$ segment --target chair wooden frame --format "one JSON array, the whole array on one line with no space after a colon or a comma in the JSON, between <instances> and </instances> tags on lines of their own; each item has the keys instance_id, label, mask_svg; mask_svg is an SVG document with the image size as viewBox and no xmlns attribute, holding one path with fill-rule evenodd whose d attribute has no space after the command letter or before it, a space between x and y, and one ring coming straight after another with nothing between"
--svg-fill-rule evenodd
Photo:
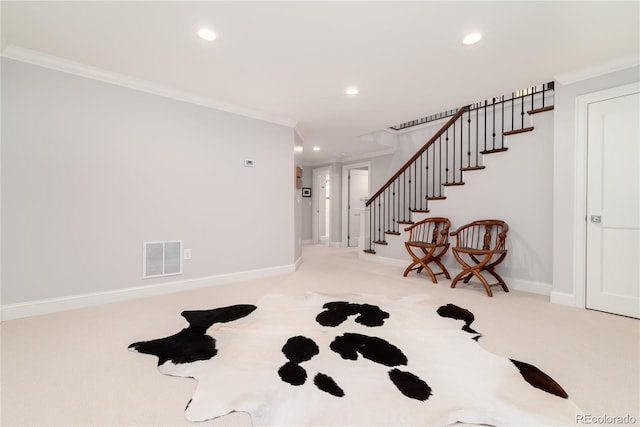
<instances>
[{"instance_id":1,"label":"chair wooden frame","mask_svg":"<svg viewBox=\"0 0 640 427\"><path fill-rule=\"evenodd\" d=\"M451 284L451 288L455 288L457 283L462 279L465 284L474 276L479 279L485 289L488 296L493 297L491 287L500 286L505 292L509 292L507 285L501 276L495 271L495 267L503 261L507 254L506 242L508 226L503 220L478 220L462 226L450 234L456 237L456 244L452 248L453 255L462 267L462 271L454 278ZM482 276L481 271L486 271L498 281L491 284Z\"/></svg>"},{"instance_id":2,"label":"chair wooden frame","mask_svg":"<svg viewBox=\"0 0 640 427\"><path fill-rule=\"evenodd\" d=\"M444 275L447 279L451 279L449 273L441 261L441 257L445 254L449 247L449 231L451 224L449 219L441 217L431 217L416 223L404 229L410 233L405 244L406 249L413 261L405 270L402 276L406 277L410 271L416 270L418 274L424 269L428 273L431 278L433 283L437 283L436 275ZM430 263L435 263L440 268L441 272L434 272L429 266Z\"/></svg>"}]
</instances>

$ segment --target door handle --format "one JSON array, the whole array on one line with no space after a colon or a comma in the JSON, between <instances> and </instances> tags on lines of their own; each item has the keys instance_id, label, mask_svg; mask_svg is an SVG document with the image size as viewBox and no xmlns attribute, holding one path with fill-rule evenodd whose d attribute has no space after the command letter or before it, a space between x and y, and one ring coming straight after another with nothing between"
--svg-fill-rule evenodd
<instances>
[{"instance_id":1,"label":"door handle","mask_svg":"<svg viewBox=\"0 0 640 427\"><path fill-rule=\"evenodd\" d=\"M602 221L602 219L600 215L591 215L590 219L592 223L601 223Z\"/></svg>"}]
</instances>

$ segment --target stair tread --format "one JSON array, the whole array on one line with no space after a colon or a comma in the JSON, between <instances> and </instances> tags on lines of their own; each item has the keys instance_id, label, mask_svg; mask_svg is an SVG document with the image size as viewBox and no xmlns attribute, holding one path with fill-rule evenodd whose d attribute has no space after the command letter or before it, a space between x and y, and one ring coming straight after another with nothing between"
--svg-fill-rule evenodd
<instances>
[{"instance_id":1,"label":"stair tread","mask_svg":"<svg viewBox=\"0 0 640 427\"><path fill-rule=\"evenodd\" d=\"M535 109L533 109L526 112L530 115L531 115L543 112L554 110L554 106L552 105L548 106L542 107Z\"/></svg>"},{"instance_id":2,"label":"stair tread","mask_svg":"<svg viewBox=\"0 0 640 427\"><path fill-rule=\"evenodd\" d=\"M481 151L480 153L484 155L485 154L489 154L501 152L507 151L508 149L507 147L503 147L501 148L492 149Z\"/></svg>"},{"instance_id":3,"label":"stair tread","mask_svg":"<svg viewBox=\"0 0 640 427\"><path fill-rule=\"evenodd\" d=\"M366 249L362 251L365 253L374 254L377 252L375 250L371 249Z\"/></svg>"},{"instance_id":4,"label":"stair tread","mask_svg":"<svg viewBox=\"0 0 640 427\"><path fill-rule=\"evenodd\" d=\"M472 166L460 168L460 171L467 171L480 170L485 169L485 166L481 165L477 165L479 166Z\"/></svg>"},{"instance_id":5,"label":"stair tread","mask_svg":"<svg viewBox=\"0 0 640 427\"><path fill-rule=\"evenodd\" d=\"M411 212L416 213L428 213L431 212L427 209L410 209Z\"/></svg>"},{"instance_id":6,"label":"stair tread","mask_svg":"<svg viewBox=\"0 0 640 427\"><path fill-rule=\"evenodd\" d=\"M392 235L401 235L401 233L400 232L392 231L385 231L385 234Z\"/></svg>"},{"instance_id":7,"label":"stair tread","mask_svg":"<svg viewBox=\"0 0 640 427\"><path fill-rule=\"evenodd\" d=\"M462 181L458 182L448 182L440 184L443 186L457 186L466 184Z\"/></svg>"},{"instance_id":8,"label":"stair tread","mask_svg":"<svg viewBox=\"0 0 640 427\"><path fill-rule=\"evenodd\" d=\"M414 224L414 222L413 221L403 220L397 220L399 221L395 221L399 224Z\"/></svg>"},{"instance_id":9,"label":"stair tread","mask_svg":"<svg viewBox=\"0 0 640 427\"><path fill-rule=\"evenodd\" d=\"M446 196L428 196L427 195L426 200L445 200L446 198Z\"/></svg>"},{"instance_id":10,"label":"stair tread","mask_svg":"<svg viewBox=\"0 0 640 427\"><path fill-rule=\"evenodd\" d=\"M525 128L508 131L503 132L503 135L506 136L522 133L527 132L533 131L534 129L534 127L529 127Z\"/></svg>"},{"instance_id":11,"label":"stair tread","mask_svg":"<svg viewBox=\"0 0 640 427\"><path fill-rule=\"evenodd\" d=\"M384 245L388 245L388 242L380 240L376 240L372 242L375 244Z\"/></svg>"}]
</instances>

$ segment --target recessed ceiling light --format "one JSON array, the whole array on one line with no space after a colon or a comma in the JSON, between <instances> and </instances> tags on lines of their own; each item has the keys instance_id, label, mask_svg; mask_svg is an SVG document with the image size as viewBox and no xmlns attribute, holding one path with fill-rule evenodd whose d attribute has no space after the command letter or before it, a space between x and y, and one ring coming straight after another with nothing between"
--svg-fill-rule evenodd
<instances>
[{"instance_id":1,"label":"recessed ceiling light","mask_svg":"<svg viewBox=\"0 0 640 427\"><path fill-rule=\"evenodd\" d=\"M315 145L312 149L314 150L312 151L319 151L320 149L320 147L316 146Z\"/></svg>"},{"instance_id":2,"label":"recessed ceiling light","mask_svg":"<svg viewBox=\"0 0 640 427\"><path fill-rule=\"evenodd\" d=\"M216 39L217 37L214 31L208 28L202 28L198 30L198 36L203 39L208 41L212 41Z\"/></svg>"},{"instance_id":3,"label":"recessed ceiling light","mask_svg":"<svg viewBox=\"0 0 640 427\"><path fill-rule=\"evenodd\" d=\"M346 89L346 94L351 95L355 95L359 93L359 90L357 88L353 87Z\"/></svg>"},{"instance_id":4,"label":"recessed ceiling light","mask_svg":"<svg viewBox=\"0 0 640 427\"><path fill-rule=\"evenodd\" d=\"M480 41L483 37L481 33L475 32L469 34L465 36L462 42L466 45L471 45L476 43Z\"/></svg>"}]
</instances>

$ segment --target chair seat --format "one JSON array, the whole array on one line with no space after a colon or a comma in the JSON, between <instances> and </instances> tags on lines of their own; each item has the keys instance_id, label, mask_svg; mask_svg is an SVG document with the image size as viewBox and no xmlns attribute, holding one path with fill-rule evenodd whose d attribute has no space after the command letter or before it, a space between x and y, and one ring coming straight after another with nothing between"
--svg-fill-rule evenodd
<instances>
[{"instance_id":1,"label":"chair seat","mask_svg":"<svg viewBox=\"0 0 640 427\"><path fill-rule=\"evenodd\" d=\"M507 253L507 249L501 250L487 250L471 248L456 248L452 249L454 250L461 253L473 254L477 255L490 254L498 254Z\"/></svg>"},{"instance_id":2,"label":"chair seat","mask_svg":"<svg viewBox=\"0 0 640 427\"><path fill-rule=\"evenodd\" d=\"M447 245L445 244L436 244L428 242L406 242L409 246L422 248L441 247Z\"/></svg>"}]
</instances>

